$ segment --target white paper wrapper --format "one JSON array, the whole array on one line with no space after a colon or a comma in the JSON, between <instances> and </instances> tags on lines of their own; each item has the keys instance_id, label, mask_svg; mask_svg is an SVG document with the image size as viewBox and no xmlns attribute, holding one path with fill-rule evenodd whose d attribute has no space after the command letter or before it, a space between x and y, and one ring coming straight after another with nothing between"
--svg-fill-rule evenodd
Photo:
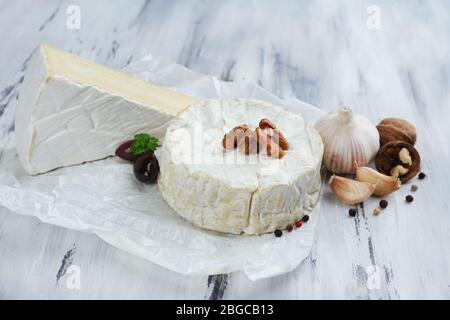
<instances>
[{"instance_id":1,"label":"white paper wrapper","mask_svg":"<svg viewBox=\"0 0 450 320\"><path fill-rule=\"evenodd\" d=\"M131 165L115 158L60 169L34 177L28 176L20 166L14 144L14 138L10 135L8 145L0 160L0 205L16 213L35 216L44 222L72 229L94 233L107 242L114 246L177 272L185 274L205 275L225 273L241 270L252 280L275 276L293 270L308 256L312 243L316 222L315 209L309 222L303 225L301 229L278 238L271 234L259 236L246 236L226 235L202 230L192 226L181 218L164 202L156 185L148 186L135 181ZM223 82L212 77L196 73L176 64L149 55L127 67L124 71L135 74L144 79L199 98L229 98L236 97L261 99L277 105L283 105L292 111L303 115L307 120L314 122L323 114L320 110L297 100L285 102L251 82Z\"/></svg>"}]
</instances>

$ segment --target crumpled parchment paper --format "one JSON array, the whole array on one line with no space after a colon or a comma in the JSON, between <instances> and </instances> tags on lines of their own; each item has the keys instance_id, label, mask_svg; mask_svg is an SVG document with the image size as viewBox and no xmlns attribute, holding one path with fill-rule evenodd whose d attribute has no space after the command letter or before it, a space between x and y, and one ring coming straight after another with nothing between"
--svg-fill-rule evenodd
<instances>
[{"instance_id":1,"label":"crumpled parchment paper","mask_svg":"<svg viewBox=\"0 0 450 320\"><path fill-rule=\"evenodd\" d=\"M174 271L185 274L202 275L226 273L241 270L252 280L275 276L293 270L308 256L313 240L317 208L313 212L310 221L302 226L300 230L275 238L273 234L258 236L246 236L226 235L198 229L182 219L164 202L156 185L148 186L134 180L131 166L116 158L112 158L59 169L36 177L28 176L19 165L12 134L0 160L0 205L16 213L35 216L44 222L76 230L95 233L109 244ZM315 122L324 112L298 100L283 101L254 83L246 81L230 82L220 81L213 77L197 73L169 61L149 55L127 66L125 71L147 80L199 98L227 98L236 97L261 99L278 105L282 105L294 112L302 114L309 122Z\"/></svg>"}]
</instances>

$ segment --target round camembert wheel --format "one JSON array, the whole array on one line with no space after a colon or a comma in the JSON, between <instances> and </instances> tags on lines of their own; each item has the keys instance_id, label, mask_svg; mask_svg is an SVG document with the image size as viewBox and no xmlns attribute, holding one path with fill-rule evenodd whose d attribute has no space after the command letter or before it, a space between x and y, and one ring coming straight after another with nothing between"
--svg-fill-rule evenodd
<instances>
[{"instance_id":1,"label":"round camembert wheel","mask_svg":"<svg viewBox=\"0 0 450 320\"><path fill-rule=\"evenodd\" d=\"M279 107L257 100L231 99L229 100L205 100L191 106L182 112L172 121L167 130L160 157L160 174L158 183L164 199L178 214L196 226L210 230L227 233L252 235L266 233L285 228L311 211L318 200L320 189L320 169L323 151L322 141L318 133L298 115ZM289 143L289 148L281 159L271 157L262 151L258 154L244 155L239 149L225 150L222 145L223 135L238 125L245 124L254 129L262 118L270 119L284 135Z\"/></svg>"}]
</instances>

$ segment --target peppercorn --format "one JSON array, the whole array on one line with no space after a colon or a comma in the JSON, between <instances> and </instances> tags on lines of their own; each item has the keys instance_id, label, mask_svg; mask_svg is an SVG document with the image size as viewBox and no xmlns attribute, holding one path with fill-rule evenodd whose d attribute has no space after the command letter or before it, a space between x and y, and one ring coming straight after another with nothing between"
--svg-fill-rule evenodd
<instances>
[{"instance_id":1,"label":"peppercorn","mask_svg":"<svg viewBox=\"0 0 450 320\"><path fill-rule=\"evenodd\" d=\"M304 215L301 220L301 221L305 223L309 221L309 215Z\"/></svg>"},{"instance_id":2,"label":"peppercorn","mask_svg":"<svg viewBox=\"0 0 450 320\"><path fill-rule=\"evenodd\" d=\"M412 195L407 195L405 199L406 199L407 202L411 203L414 199Z\"/></svg>"},{"instance_id":3,"label":"peppercorn","mask_svg":"<svg viewBox=\"0 0 450 320\"><path fill-rule=\"evenodd\" d=\"M415 192L415 190L416 192L418 188L417 185L412 185L411 187L411 191Z\"/></svg>"},{"instance_id":4,"label":"peppercorn","mask_svg":"<svg viewBox=\"0 0 450 320\"><path fill-rule=\"evenodd\" d=\"M374 208L373 211L373 213L374 215L378 215L381 211L381 209L377 207L378 208Z\"/></svg>"},{"instance_id":5,"label":"peppercorn","mask_svg":"<svg viewBox=\"0 0 450 320\"><path fill-rule=\"evenodd\" d=\"M424 172L420 172L418 176L419 179L422 180L426 177L426 174Z\"/></svg>"},{"instance_id":6,"label":"peppercorn","mask_svg":"<svg viewBox=\"0 0 450 320\"><path fill-rule=\"evenodd\" d=\"M357 213L356 209L352 208L353 209L349 209L349 214L351 217L355 217Z\"/></svg>"},{"instance_id":7,"label":"peppercorn","mask_svg":"<svg viewBox=\"0 0 450 320\"><path fill-rule=\"evenodd\" d=\"M300 228L302 225L302 221L300 220L296 220L295 222L295 226L298 228Z\"/></svg>"},{"instance_id":8,"label":"peppercorn","mask_svg":"<svg viewBox=\"0 0 450 320\"><path fill-rule=\"evenodd\" d=\"M294 229L293 228L292 225L288 225L287 227L287 231L290 232Z\"/></svg>"},{"instance_id":9,"label":"peppercorn","mask_svg":"<svg viewBox=\"0 0 450 320\"><path fill-rule=\"evenodd\" d=\"M383 199L383 201L382 199L379 203L380 208L384 209L388 206L388 202L387 201Z\"/></svg>"},{"instance_id":10,"label":"peppercorn","mask_svg":"<svg viewBox=\"0 0 450 320\"><path fill-rule=\"evenodd\" d=\"M282 235L282 231L277 229L277 231L276 229L274 233L276 237L281 237Z\"/></svg>"}]
</instances>

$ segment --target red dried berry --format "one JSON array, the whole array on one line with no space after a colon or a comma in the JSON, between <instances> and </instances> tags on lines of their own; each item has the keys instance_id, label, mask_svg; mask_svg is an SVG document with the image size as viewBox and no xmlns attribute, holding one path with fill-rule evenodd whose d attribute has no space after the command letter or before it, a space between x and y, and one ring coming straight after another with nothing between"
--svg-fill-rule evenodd
<instances>
[{"instance_id":1,"label":"red dried berry","mask_svg":"<svg viewBox=\"0 0 450 320\"><path fill-rule=\"evenodd\" d=\"M287 231L290 232L294 229L293 228L292 225L288 225L287 227Z\"/></svg>"},{"instance_id":2,"label":"red dried berry","mask_svg":"<svg viewBox=\"0 0 450 320\"><path fill-rule=\"evenodd\" d=\"M300 228L302 225L302 221L300 220L296 220L295 222L295 226L298 228Z\"/></svg>"}]
</instances>

